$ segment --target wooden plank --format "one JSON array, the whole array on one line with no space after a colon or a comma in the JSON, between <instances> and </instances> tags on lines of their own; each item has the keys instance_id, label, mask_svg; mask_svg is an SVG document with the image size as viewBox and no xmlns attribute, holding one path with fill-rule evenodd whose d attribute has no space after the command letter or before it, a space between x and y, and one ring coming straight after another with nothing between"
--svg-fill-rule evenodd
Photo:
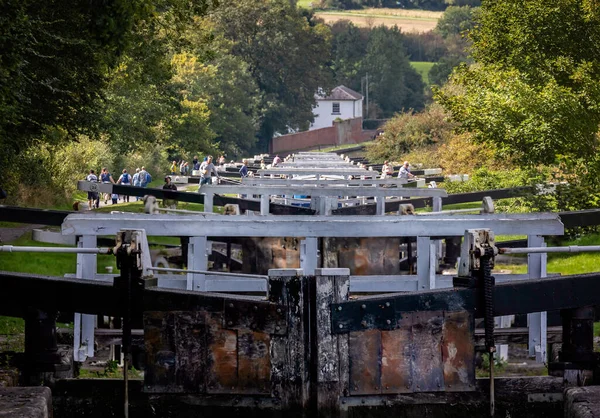
<instances>
[{"instance_id":1,"label":"wooden plank","mask_svg":"<svg viewBox=\"0 0 600 418\"><path fill-rule=\"evenodd\" d=\"M365 330L367 331L351 332L349 338L350 394L355 395L368 395L381 393L381 331L377 330Z\"/></svg>"},{"instance_id":2,"label":"wooden plank","mask_svg":"<svg viewBox=\"0 0 600 418\"><path fill-rule=\"evenodd\" d=\"M207 329L208 333L207 337L208 355L207 369L205 379L206 381L207 393L235 393L238 379L237 332L234 330L222 329L222 319L217 315L211 315L208 321L209 325Z\"/></svg>"},{"instance_id":3,"label":"wooden plank","mask_svg":"<svg viewBox=\"0 0 600 418\"><path fill-rule=\"evenodd\" d=\"M175 380L177 384L181 386L186 393L205 393L206 346L206 313L203 311L192 311L190 312L180 312L174 313L175 344L176 356L176 370Z\"/></svg>"},{"instance_id":4,"label":"wooden plank","mask_svg":"<svg viewBox=\"0 0 600 418\"><path fill-rule=\"evenodd\" d=\"M238 380L237 385L238 393L251 394L269 394L271 390L270 384L271 374L271 369L270 348L271 340L269 334L256 332L239 330L237 338L238 370Z\"/></svg>"},{"instance_id":5,"label":"wooden plank","mask_svg":"<svg viewBox=\"0 0 600 418\"><path fill-rule=\"evenodd\" d=\"M472 315L466 311L460 311L458 312L445 312L442 335L442 353L443 369L445 390L449 392L462 391L471 391L475 390L475 368L473 332L474 322Z\"/></svg>"},{"instance_id":6,"label":"wooden plank","mask_svg":"<svg viewBox=\"0 0 600 418\"><path fill-rule=\"evenodd\" d=\"M172 313L158 312L152 312L148 311L144 313L144 333L146 356L146 366L144 372L144 386L147 391L161 393L180 393L184 391L182 384L175 383L176 365L174 322L174 317Z\"/></svg>"},{"instance_id":7,"label":"wooden plank","mask_svg":"<svg viewBox=\"0 0 600 418\"><path fill-rule=\"evenodd\" d=\"M411 356L413 348L412 343L412 315L407 315L407 318L403 319L401 328L391 331L382 331L382 353L381 376L382 393L387 394L412 392L413 382L411 367Z\"/></svg>"},{"instance_id":8,"label":"wooden plank","mask_svg":"<svg viewBox=\"0 0 600 418\"><path fill-rule=\"evenodd\" d=\"M339 355L339 373L340 377L339 388L342 394L349 395L350 379L349 348L349 334L338 335L337 343L337 347ZM347 301L349 297L349 290L350 288L349 277L343 276L337 276L336 280L334 298L334 302L338 302Z\"/></svg>"},{"instance_id":9,"label":"wooden plank","mask_svg":"<svg viewBox=\"0 0 600 418\"><path fill-rule=\"evenodd\" d=\"M412 335L413 341L411 361L411 366L413 381L413 392L431 392L444 390L444 381L442 367L441 344L442 336L443 314L441 311L419 311L413 313L413 320Z\"/></svg>"}]
</instances>

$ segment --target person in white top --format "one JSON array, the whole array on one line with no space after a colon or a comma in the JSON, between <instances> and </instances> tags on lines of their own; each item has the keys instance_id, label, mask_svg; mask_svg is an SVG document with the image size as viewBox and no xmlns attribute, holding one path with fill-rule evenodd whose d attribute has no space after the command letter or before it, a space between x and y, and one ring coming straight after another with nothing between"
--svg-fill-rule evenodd
<instances>
[{"instance_id":1,"label":"person in white top","mask_svg":"<svg viewBox=\"0 0 600 418\"><path fill-rule=\"evenodd\" d=\"M382 167L382 171L381 178L384 179L392 177L394 170L393 171L393 166L386 161L385 161Z\"/></svg>"}]
</instances>

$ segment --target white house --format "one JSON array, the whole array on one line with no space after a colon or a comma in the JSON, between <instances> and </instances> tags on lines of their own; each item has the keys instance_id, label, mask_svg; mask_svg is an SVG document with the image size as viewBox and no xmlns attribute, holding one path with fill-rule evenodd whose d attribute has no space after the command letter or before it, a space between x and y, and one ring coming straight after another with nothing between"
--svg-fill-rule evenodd
<instances>
[{"instance_id":1,"label":"white house","mask_svg":"<svg viewBox=\"0 0 600 418\"><path fill-rule=\"evenodd\" d=\"M363 117L362 102L364 97L359 93L347 87L341 85L334 88L328 96L320 95L315 96L317 104L313 109L314 121L308 130L313 130L332 126L334 120L338 118L343 119L349 119Z\"/></svg>"}]
</instances>

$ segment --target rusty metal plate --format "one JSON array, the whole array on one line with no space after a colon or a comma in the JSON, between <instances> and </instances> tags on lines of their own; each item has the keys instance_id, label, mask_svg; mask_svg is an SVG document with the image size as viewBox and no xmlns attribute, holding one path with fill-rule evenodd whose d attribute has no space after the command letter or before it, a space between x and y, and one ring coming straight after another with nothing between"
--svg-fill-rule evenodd
<instances>
[{"instance_id":1,"label":"rusty metal plate","mask_svg":"<svg viewBox=\"0 0 600 418\"><path fill-rule=\"evenodd\" d=\"M397 328L399 321L396 320L396 311L394 303L392 299L386 300L377 300L361 299L348 303L332 304L331 319L332 317L332 333L336 334L354 331L374 329L391 330Z\"/></svg>"},{"instance_id":2,"label":"rusty metal plate","mask_svg":"<svg viewBox=\"0 0 600 418\"><path fill-rule=\"evenodd\" d=\"M413 320L412 335L413 343L411 361L411 365L413 380L413 392L431 392L444 390L444 378L442 370L442 363L441 346L443 322L443 312L439 311L421 311L413 313Z\"/></svg>"},{"instance_id":3,"label":"rusty metal plate","mask_svg":"<svg viewBox=\"0 0 600 418\"><path fill-rule=\"evenodd\" d=\"M397 393L405 393L412 392L412 382L411 357L413 348L412 345L412 316L408 314L408 317L403 320L400 328L392 331L382 331L381 336L382 346L381 377L382 393L386 394Z\"/></svg>"},{"instance_id":4,"label":"rusty metal plate","mask_svg":"<svg viewBox=\"0 0 600 418\"><path fill-rule=\"evenodd\" d=\"M459 391L475 391L474 341L473 337L474 331L474 324L472 315L467 311L460 311L458 312L445 312L442 335L442 355L445 390L454 392Z\"/></svg>"},{"instance_id":5,"label":"rusty metal plate","mask_svg":"<svg viewBox=\"0 0 600 418\"><path fill-rule=\"evenodd\" d=\"M270 394L271 378L270 337L268 334L239 330L238 335L238 390L246 394Z\"/></svg>"},{"instance_id":6,"label":"rusty metal plate","mask_svg":"<svg viewBox=\"0 0 600 418\"><path fill-rule=\"evenodd\" d=\"M286 309L283 305L279 305L271 302L250 300L234 299L225 302L225 306L223 320L223 327L230 329L248 330L278 335L286 335L287 331Z\"/></svg>"},{"instance_id":7,"label":"rusty metal plate","mask_svg":"<svg viewBox=\"0 0 600 418\"><path fill-rule=\"evenodd\" d=\"M360 395L377 394L381 393L381 331L377 330L369 330L362 332L353 332L349 334L349 365L350 373L349 390L351 395Z\"/></svg>"}]
</instances>

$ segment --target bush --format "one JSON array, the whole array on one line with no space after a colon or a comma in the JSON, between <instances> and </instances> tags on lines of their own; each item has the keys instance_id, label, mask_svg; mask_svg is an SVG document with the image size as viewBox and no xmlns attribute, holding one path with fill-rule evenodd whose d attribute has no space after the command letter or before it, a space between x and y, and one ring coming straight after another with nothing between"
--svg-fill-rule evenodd
<instances>
[{"instance_id":1,"label":"bush","mask_svg":"<svg viewBox=\"0 0 600 418\"><path fill-rule=\"evenodd\" d=\"M397 114L383 126L384 134L379 136L377 141L367 147L368 158L372 161L381 161L386 160L398 161L403 160L404 156L412 151L444 142L452 135L453 125L447 119L446 114L440 106L433 104L422 112L416 114L410 113Z\"/></svg>"}]
</instances>

